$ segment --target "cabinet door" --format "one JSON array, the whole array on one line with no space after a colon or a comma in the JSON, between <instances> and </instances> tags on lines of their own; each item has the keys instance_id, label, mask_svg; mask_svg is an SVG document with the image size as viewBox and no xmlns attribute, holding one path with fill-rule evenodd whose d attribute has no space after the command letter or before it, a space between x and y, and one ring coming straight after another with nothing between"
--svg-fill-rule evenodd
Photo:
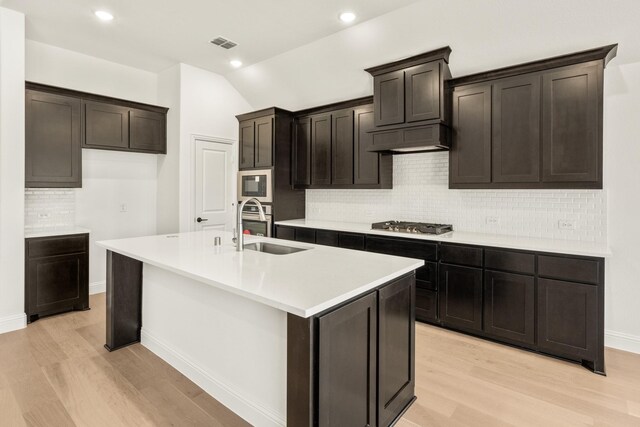
<instances>
[{"instance_id":1,"label":"cabinet door","mask_svg":"<svg viewBox=\"0 0 640 427\"><path fill-rule=\"evenodd\" d=\"M307 117L296 120L295 127L294 152L293 179L293 186L305 186L311 184L311 177L310 173L311 165L311 119Z\"/></svg>"},{"instance_id":2,"label":"cabinet door","mask_svg":"<svg viewBox=\"0 0 640 427\"><path fill-rule=\"evenodd\" d=\"M353 128L354 112L351 108L347 110L339 111L332 114L332 184L343 185L348 185L353 184L354 156L354 139Z\"/></svg>"},{"instance_id":3,"label":"cabinet door","mask_svg":"<svg viewBox=\"0 0 640 427\"><path fill-rule=\"evenodd\" d=\"M399 70L374 77L374 96L375 126L380 126L394 124L403 123L405 118L405 105L404 96L405 92L404 75L404 70Z\"/></svg>"},{"instance_id":4,"label":"cabinet door","mask_svg":"<svg viewBox=\"0 0 640 427\"><path fill-rule=\"evenodd\" d=\"M455 88L453 96L453 132L452 147L450 153L450 183L491 183L491 85L481 85L468 88Z\"/></svg>"},{"instance_id":5,"label":"cabinet door","mask_svg":"<svg viewBox=\"0 0 640 427\"><path fill-rule=\"evenodd\" d=\"M377 325L377 302L376 293L371 293L319 318L319 340L320 344L318 374L318 426L344 426L363 427L376 425Z\"/></svg>"},{"instance_id":6,"label":"cabinet door","mask_svg":"<svg viewBox=\"0 0 640 427\"><path fill-rule=\"evenodd\" d=\"M592 182L602 186L602 65L582 65L560 69L543 75L543 94L542 98L543 128L543 182Z\"/></svg>"},{"instance_id":7,"label":"cabinet door","mask_svg":"<svg viewBox=\"0 0 640 427\"><path fill-rule=\"evenodd\" d=\"M416 319L425 322L437 322L438 318L437 310L438 302L438 292L416 288Z\"/></svg>"},{"instance_id":8,"label":"cabinet door","mask_svg":"<svg viewBox=\"0 0 640 427\"><path fill-rule=\"evenodd\" d=\"M485 271L484 294L484 331L494 336L528 344L534 344L535 340L534 330L535 326L535 300L534 277L524 275L491 271Z\"/></svg>"},{"instance_id":9,"label":"cabinet door","mask_svg":"<svg viewBox=\"0 0 640 427\"><path fill-rule=\"evenodd\" d=\"M597 353L598 318L603 315L598 313L598 286L546 279L538 279L538 346L540 350L563 355L579 360L583 359L594 360Z\"/></svg>"},{"instance_id":10,"label":"cabinet door","mask_svg":"<svg viewBox=\"0 0 640 427\"><path fill-rule=\"evenodd\" d=\"M446 264L440 264L439 304L440 304L439 314L443 323L450 326L459 327L472 330L482 330L482 269L457 266Z\"/></svg>"},{"instance_id":11,"label":"cabinet door","mask_svg":"<svg viewBox=\"0 0 640 427\"><path fill-rule=\"evenodd\" d=\"M269 167L273 166L273 118L271 115L266 117L260 118L255 120L255 167Z\"/></svg>"},{"instance_id":12,"label":"cabinet door","mask_svg":"<svg viewBox=\"0 0 640 427\"><path fill-rule=\"evenodd\" d=\"M413 399L415 388L415 362L414 358L415 346L415 277L411 275L400 279L386 286L378 291L378 356L378 426L388 426Z\"/></svg>"},{"instance_id":13,"label":"cabinet door","mask_svg":"<svg viewBox=\"0 0 640 427\"><path fill-rule=\"evenodd\" d=\"M74 254L27 259L26 284L26 289L28 309L28 315L41 314L75 308L73 307L84 308L88 306L88 256L87 252Z\"/></svg>"},{"instance_id":14,"label":"cabinet door","mask_svg":"<svg viewBox=\"0 0 640 427\"><path fill-rule=\"evenodd\" d=\"M248 168L253 168L255 165L254 156L255 158L255 128L253 120L239 122L239 155L240 159L239 164L239 169Z\"/></svg>"},{"instance_id":15,"label":"cabinet door","mask_svg":"<svg viewBox=\"0 0 640 427\"><path fill-rule=\"evenodd\" d=\"M379 184L380 154L368 151L373 143L373 134L368 132L374 128L374 109L372 104L368 106L357 108L354 113L355 128L354 137L354 184L365 184L374 185Z\"/></svg>"},{"instance_id":16,"label":"cabinet door","mask_svg":"<svg viewBox=\"0 0 640 427\"><path fill-rule=\"evenodd\" d=\"M492 166L493 182L506 182L510 183L525 182L540 182L540 101L541 97L540 86L540 75L511 78L499 81L493 85L493 124L492 129L493 161Z\"/></svg>"},{"instance_id":17,"label":"cabinet door","mask_svg":"<svg viewBox=\"0 0 640 427\"><path fill-rule=\"evenodd\" d=\"M433 62L412 67L405 70L405 108L406 122L411 122L436 119L441 117L440 106L441 95L440 74L440 62Z\"/></svg>"},{"instance_id":18,"label":"cabinet door","mask_svg":"<svg viewBox=\"0 0 640 427\"><path fill-rule=\"evenodd\" d=\"M290 240L295 240L296 233L296 229L291 227L276 225L275 229L276 231L276 235L275 237L279 239Z\"/></svg>"},{"instance_id":19,"label":"cabinet door","mask_svg":"<svg viewBox=\"0 0 640 427\"><path fill-rule=\"evenodd\" d=\"M118 149L129 149L129 108L105 103L83 101L84 109L84 141L83 146L87 148Z\"/></svg>"},{"instance_id":20,"label":"cabinet door","mask_svg":"<svg viewBox=\"0 0 640 427\"><path fill-rule=\"evenodd\" d=\"M332 158L331 151L331 114L312 116L311 123L312 131L311 138L312 154L311 185L322 185L327 186L331 184L331 162Z\"/></svg>"},{"instance_id":21,"label":"cabinet door","mask_svg":"<svg viewBox=\"0 0 640 427\"><path fill-rule=\"evenodd\" d=\"M129 145L131 149L147 151L157 153L166 153L166 114L162 113L132 109L130 112L130 143Z\"/></svg>"},{"instance_id":22,"label":"cabinet door","mask_svg":"<svg viewBox=\"0 0 640 427\"><path fill-rule=\"evenodd\" d=\"M77 98L63 96L27 90L25 101L26 105L25 118L25 187L81 187L81 101Z\"/></svg>"}]
</instances>

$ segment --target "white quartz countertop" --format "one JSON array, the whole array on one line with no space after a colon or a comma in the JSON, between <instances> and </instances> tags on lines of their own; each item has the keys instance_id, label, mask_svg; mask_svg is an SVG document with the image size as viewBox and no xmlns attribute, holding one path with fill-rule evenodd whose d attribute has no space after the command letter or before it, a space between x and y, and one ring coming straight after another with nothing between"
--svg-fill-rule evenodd
<instances>
[{"instance_id":1,"label":"white quartz countertop","mask_svg":"<svg viewBox=\"0 0 640 427\"><path fill-rule=\"evenodd\" d=\"M261 241L282 245L309 248L308 250L285 255L275 255L246 249L238 253L231 242L232 234L219 231L195 232L124 239L97 242L98 246L253 300L301 317L309 317L366 292L418 268L425 263L421 260L281 240L262 237L245 236L245 244ZM222 245L217 247L213 244L215 236L222 236Z\"/></svg>"},{"instance_id":2,"label":"white quartz countertop","mask_svg":"<svg viewBox=\"0 0 640 427\"><path fill-rule=\"evenodd\" d=\"M79 227L48 227L50 228L45 228L34 230L25 231L25 238L35 238L42 237L59 236L68 235L83 234L90 233L90 230L85 228Z\"/></svg>"},{"instance_id":3,"label":"white quartz countertop","mask_svg":"<svg viewBox=\"0 0 640 427\"><path fill-rule=\"evenodd\" d=\"M455 231L448 233L440 235L402 233L379 230L371 230L371 223L356 223L333 221L323 221L300 219L295 220L279 221L274 224L287 226L312 228L386 236L390 237L418 239L439 242L445 242L514 249L574 255L601 257L611 257L611 252L606 244L590 242L524 237L495 234L477 233Z\"/></svg>"}]
</instances>

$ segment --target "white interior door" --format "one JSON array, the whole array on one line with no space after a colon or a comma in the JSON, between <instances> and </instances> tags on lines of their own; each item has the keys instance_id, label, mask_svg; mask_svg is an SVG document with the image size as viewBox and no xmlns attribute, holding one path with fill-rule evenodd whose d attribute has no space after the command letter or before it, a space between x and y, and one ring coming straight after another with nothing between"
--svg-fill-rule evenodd
<instances>
[{"instance_id":1,"label":"white interior door","mask_svg":"<svg viewBox=\"0 0 640 427\"><path fill-rule=\"evenodd\" d=\"M234 153L233 144L195 138L194 168L195 172L194 183L194 216L192 229L197 231L208 229L218 229L232 231L235 218L235 179L237 173L234 166Z\"/></svg>"}]
</instances>

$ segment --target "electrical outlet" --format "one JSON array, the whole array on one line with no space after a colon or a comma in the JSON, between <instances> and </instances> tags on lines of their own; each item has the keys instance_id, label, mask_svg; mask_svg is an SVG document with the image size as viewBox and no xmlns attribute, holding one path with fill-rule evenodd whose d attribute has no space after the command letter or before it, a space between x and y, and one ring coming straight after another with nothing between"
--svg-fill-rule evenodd
<instances>
[{"instance_id":1,"label":"electrical outlet","mask_svg":"<svg viewBox=\"0 0 640 427\"><path fill-rule=\"evenodd\" d=\"M499 223L499 217L493 216L487 216L486 219L486 224L491 225L498 225Z\"/></svg>"},{"instance_id":2,"label":"electrical outlet","mask_svg":"<svg viewBox=\"0 0 640 427\"><path fill-rule=\"evenodd\" d=\"M128 209L126 204L120 204L120 212L123 213L127 212L127 208Z\"/></svg>"},{"instance_id":3,"label":"electrical outlet","mask_svg":"<svg viewBox=\"0 0 640 427\"><path fill-rule=\"evenodd\" d=\"M39 213L38 216L38 218L42 219L46 219L50 217L50 214L48 213Z\"/></svg>"},{"instance_id":4,"label":"electrical outlet","mask_svg":"<svg viewBox=\"0 0 640 427\"><path fill-rule=\"evenodd\" d=\"M558 228L561 230L575 230L576 226L575 222L576 221L563 219L558 221Z\"/></svg>"}]
</instances>

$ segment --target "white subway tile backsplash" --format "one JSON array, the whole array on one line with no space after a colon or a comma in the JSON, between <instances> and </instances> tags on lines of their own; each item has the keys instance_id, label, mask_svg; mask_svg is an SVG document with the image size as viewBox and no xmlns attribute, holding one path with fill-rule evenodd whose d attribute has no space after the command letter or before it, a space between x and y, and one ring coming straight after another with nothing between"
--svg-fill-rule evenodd
<instances>
[{"instance_id":1,"label":"white subway tile backsplash","mask_svg":"<svg viewBox=\"0 0 640 427\"><path fill-rule=\"evenodd\" d=\"M35 231L47 228L54 228L71 227L75 225L75 190L71 189L29 189L25 190L25 232Z\"/></svg>"},{"instance_id":2,"label":"white subway tile backsplash","mask_svg":"<svg viewBox=\"0 0 640 427\"><path fill-rule=\"evenodd\" d=\"M390 190L306 190L307 218L313 220L364 222L381 221L391 219L419 221L454 224L454 230L597 242L606 242L606 194L603 190L448 190L448 152L435 153L423 153L394 156L394 188ZM557 223L561 219L575 221L575 229L560 230ZM497 218L497 224L487 220L487 216Z\"/></svg>"}]
</instances>

